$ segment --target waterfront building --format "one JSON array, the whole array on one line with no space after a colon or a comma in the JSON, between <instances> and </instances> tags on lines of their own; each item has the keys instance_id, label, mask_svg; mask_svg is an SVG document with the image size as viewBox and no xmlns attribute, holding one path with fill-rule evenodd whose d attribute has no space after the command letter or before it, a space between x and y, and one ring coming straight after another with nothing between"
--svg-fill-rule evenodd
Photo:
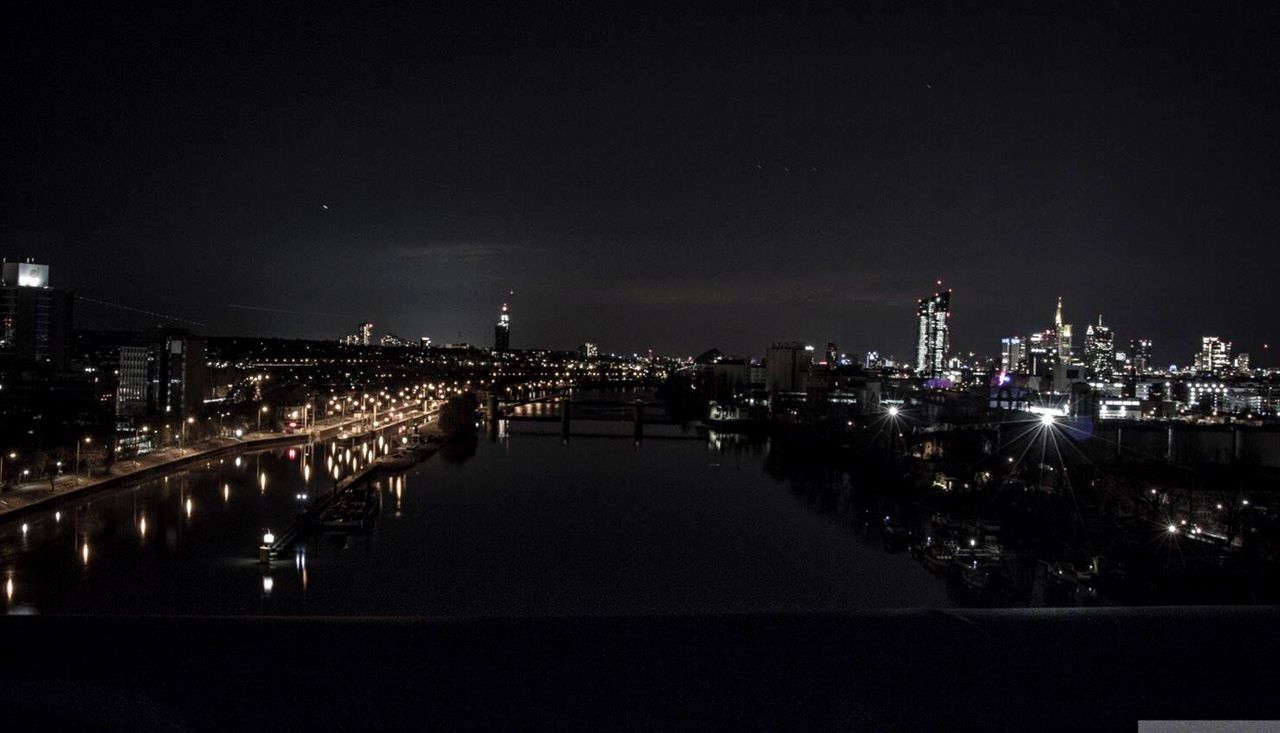
<instances>
[{"instance_id":1,"label":"waterfront building","mask_svg":"<svg viewBox=\"0 0 1280 733\"><path fill-rule=\"evenodd\" d=\"M494 327L494 344L493 351L503 353L509 351L510 347L510 318L509 307L507 303L503 303L501 309L499 318Z\"/></svg>"},{"instance_id":2,"label":"waterfront building","mask_svg":"<svg viewBox=\"0 0 1280 733\"><path fill-rule=\"evenodd\" d=\"M49 266L28 261L24 262L4 262L0 275L0 358L9 358L21 361L47 363L59 367L65 366L71 339L74 295L69 291L54 288L49 285Z\"/></svg>"},{"instance_id":3,"label":"waterfront building","mask_svg":"<svg viewBox=\"0 0 1280 733\"><path fill-rule=\"evenodd\" d=\"M949 324L949 303L952 291L948 290L936 292L930 297L918 300L917 313L917 347L916 370L917 376L928 378L940 377L944 369L946 357L950 347Z\"/></svg>"},{"instance_id":4,"label":"waterfront building","mask_svg":"<svg viewBox=\"0 0 1280 733\"><path fill-rule=\"evenodd\" d=\"M116 415L127 424L131 419L161 416L185 416L198 412L206 395L207 370L205 356L205 341L184 331L160 329L142 334L132 343L120 347L118 384L116 399Z\"/></svg>"},{"instance_id":5,"label":"waterfront building","mask_svg":"<svg viewBox=\"0 0 1280 733\"><path fill-rule=\"evenodd\" d=\"M814 347L798 342L774 342L766 352L767 390L772 393L802 393L805 389L805 377L813 360Z\"/></svg>"}]
</instances>

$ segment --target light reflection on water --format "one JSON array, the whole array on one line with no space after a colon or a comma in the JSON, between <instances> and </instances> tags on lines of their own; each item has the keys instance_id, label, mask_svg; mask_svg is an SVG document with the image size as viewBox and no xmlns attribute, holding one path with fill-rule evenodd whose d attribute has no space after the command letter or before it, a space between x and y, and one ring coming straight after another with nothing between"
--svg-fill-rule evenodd
<instances>
[{"instance_id":1,"label":"light reflection on water","mask_svg":"<svg viewBox=\"0 0 1280 733\"><path fill-rule=\"evenodd\" d=\"M373 481L382 509L368 534L311 536L268 568L255 561L264 528L282 531L305 505L365 461L389 452L394 440L350 445L335 441L214 460L144 484L94 495L51 513L0 526L0 569L4 571L7 608L34 608L40 612L202 614L313 613L425 614L440 616L626 614L816 610L951 605L943 586L906 555L893 555L806 507L766 465L767 448L725 439L678 439L680 430L638 443L626 438L560 438L556 424L547 431L504 428L498 443L479 442L473 451L451 447L406 473Z\"/></svg>"}]
</instances>

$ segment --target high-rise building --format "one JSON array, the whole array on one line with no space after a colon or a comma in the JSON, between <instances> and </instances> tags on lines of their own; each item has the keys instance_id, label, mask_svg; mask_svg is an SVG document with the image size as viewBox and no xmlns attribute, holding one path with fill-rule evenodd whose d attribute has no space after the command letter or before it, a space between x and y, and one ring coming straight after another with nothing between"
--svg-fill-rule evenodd
<instances>
[{"instance_id":1,"label":"high-rise building","mask_svg":"<svg viewBox=\"0 0 1280 733\"><path fill-rule=\"evenodd\" d=\"M1152 341L1149 339L1135 339L1130 342L1129 354L1133 373L1140 376L1150 373L1152 366Z\"/></svg>"},{"instance_id":2,"label":"high-rise building","mask_svg":"<svg viewBox=\"0 0 1280 733\"><path fill-rule=\"evenodd\" d=\"M1196 358L1196 368L1198 372L1211 374L1215 376L1221 375L1230 369L1231 363L1231 342L1223 340L1216 336L1204 336L1202 340L1202 348Z\"/></svg>"},{"instance_id":3,"label":"high-rise building","mask_svg":"<svg viewBox=\"0 0 1280 733\"><path fill-rule=\"evenodd\" d=\"M1021 372L1024 367L1024 341L1022 337L1013 336L1001 339L1001 371L1008 373Z\"/></svg>"},{"instance_id":4,"label":"high-rise building","mask_svg":"<svg viewBox=\"0 0 1280 733\"><path fill-rule=\"evenodd\" d=\"M186 332L177 330L157 330L142 334L135 342L120 348L116 412L118 418L141 418L161 416L185 416L198 411L206 395L206 366L204 341Z\"/></svg>"},{"instance_id":5,"label":"high-rise building","mask_svg":"<svg viewBox=\"0 0 1280 733\"><path fill-rule=\"evenodd\" d=\"M916 370L917 376L929 378L941 376L950 344L948 320L949 316L949 302L952 290L938 291L929 298L918 300L917 314L918 322Z\"/></svg>"},{"instance_id":6,"label":"high-rise building","mask_svg":"<svg viewBox=\"0 0 1280 733\"><path fill-rule=\"evenodd\" d=\"M584 342L579 349L579 356L584 359L596 359L599 355L598 345L592 342Z\"/></svg>"},{"instance_id":7,"label":"high-rise building","mask_svg":"<svg viewBox=\"0 0 1280 733\"><path fill-rule=\"evenodd\" d=\"M1054 345L1056 346L1057 358L1060 363L1070 363L1073 356L1073 332L1072 325L1063 322L1062 299L1060 295L1055 313L1054 328Z\"/></svg>"},{"instance_id":8,"label":"high-rise building","mask_svg":"<svg viewBox=\"0 0 1280 733\"><path fill-rule=\"evenodd\" d=\"M1085 363L1088 377L1092 379L1112 379L1115 363L1114 335L1111 329L1102 324L1102 318L1100 314L1097 324L1090 324L1087 329L1085 343Z\"/></svg>"},{"instance_id":9,"label":"high-rise building","mask_svg":"<svg viewBox=\"0 0 1280 733\"><path fill-rule=\"evenodd\" d=\"M878 351L869 351L865 353L864 362L864 368L868 370L878 369L883 365Z\"/></svg>"},{"instance_id":10,"label":"high-rise building","mask_svg":"<svg viewBox=\"0 0 1280 733\"><path fill-rule=\"evenodd\" d=\"M503 303L498 321L495 323L494 336L494 352L505 352L509 351L510 343L510 317L509 308L507 303Z\"/></svg>"},{"instance_id":11,"label":"high-rise building","mask_svg":"<svg viewBox=\"0 0 1280 733\"><path fill-rule=\"evenodd\" d=\"M805 376L813 360L814 348L798 342L774 342L766 352L767 388L770 392L803 392L805 388Z\"/></svg>"},{"instance_id":12,"label":"high-rise building","mask_svg":"<svg viewBox=\"0 0 1280 733\"><path fill-rule=\"evenodd\" d=\"M1249 373L1250 369L1250 357L1249 353L1239 353L1234 357L1233 364L1234 370L1241 375L1245 375Z\"/></svg>"},{"instance_id":13,"label":"high-rise building","mask_svg":"<svg viewBox=\"0 0 1280 733\"><path fill-rule=\"evenodd\" d=\"M1056 339L1056 333L1054 329L1047 329L1040 332L1032 333L1025 344L1023 354L1023 366L1021 371L1027 374L1039 376L1052 376L1055 372L1056 366L1059 362L1059 355Z\"/></svg>"},{"instance_id":14,"label":"high-rise building","mask_svg":"<svg viewBox=\"0 0 1280 733\"><path fill-rule=\"evenodd\" d=\"M71 292L49 287L49 266L30 261L18 263L5 261L0 269L0 358L8 357L24 361L43 362L65 367L72 331L72 320L74 296Z\"/></svg>"},{"instance_id":15,"label":"high-rise building","mask_svg":"<svg viewBox=\"0 0 1280 733\"><path fill-rule=\"evenodd\" d=\"M374 324L371 322L366 322L357 325L355 332L339 339L340 344L354 346L368 346L373 344L373 338Z\"/></svg>"}]
</instances>

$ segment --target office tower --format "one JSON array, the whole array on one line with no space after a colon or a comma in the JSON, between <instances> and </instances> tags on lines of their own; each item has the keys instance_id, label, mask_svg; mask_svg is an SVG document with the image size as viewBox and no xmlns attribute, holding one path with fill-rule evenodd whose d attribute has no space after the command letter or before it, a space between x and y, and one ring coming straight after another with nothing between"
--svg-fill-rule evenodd
<instances>
[{"instance_id":1,"label":"office tower","mask_svg":"<svg viewBox=\"0 0 1280 733\"><path fill-rule=\"evenodd\" d=\"M598 345L592 342L584 342L579 349L579 356L583 359L593 359L598 358L599 352Z\"/></svg>"},{"instance_id":2,"label":"office tower","mask_svg":"<svg viewBox=\"0 0 1280 733\"><path fill-rule=\"evenodd\" d=\"M1001 370L1006 373L1017 372L1023 370L1024 348L1024 341L1020 336L1004 337L1001 342Z\"/></svg>"},{"instance_id":3,"label":"office tower","mask_svg":"<svg viewBox=\"0 0 1280 733\"><path fill-rule=\"evenodd\" d=\"M1113 376L1115 352L1114 345L1114 335L1110 328L1103 325L1101 314L1097 324L1090 324L1087 329L1085 343L1085 363L1088 377L1092 379L1109 379Z\"/></svg>"},{"instance_id":4,"label":"office tower","mask_svg":"<svg viewBox=\"0 0 1280 733\"><path fill-rule=\"evenodd\" d=\"M1196 368L1198 372L1211 374L1217 376L1227 372L1231 364L1231 342L1223 340L1215 336L1204 336L1202 340L1202 348L1196 358Z\"/></svg>"},{"instance_id":5,"label":"office tower","mask_svg":"<svg viewBox=\"0 0 1280 733\"><path fill-rule=\"evenodd\" d=\"M1053 337L1058 363L1070 363L1073 355L1073 342L1072 325L1063 322L1062 299L1060 295L1057 305L1054 322Z\"/></svg>"},{"instance_id":6,"label":"office tower","mask_svg":"<svg viewBox=\"0 0 1280 733\"><path fill-rule=\"evenodd\" d=\"M119 418L139 418L189 415L198 412L206 395L205 342L184 331L160 329L142 334L133 343L120 348L116 412Z\"/></svg>"},{"instance_id":7,"label":"office tower","mask_svg":"<svg viewBox=\"0 0 1280 733\"><path fill-rule=\"evenodd\" d=\"M865 353L864 364L864 368L868 370L879 369L882 365L879 353L876 351L869 351Z\"/></svg>"},{"instance_id":8,"label":"office tower","mask_svg":"<svg viewBox=\"0 0 1280 733\"><path fill-rule=\"evenodd\" d=\"M919 299L917 308L918 326L916 369L917 376L929 378L941 376L950 345L948 321L949 315L949 302L952 290L938 292L926 299Z\"/></svg>"},{"instance_id":9,"label":"office tower","mask_svg":"<svg viewBox=\"0 0 1280 733\"><path fill-rule=\"evenodd\" d=\"M426 349L431 347L431 338L427 336L420 337L420 348Z\"/></svg>"},{"instance_id":10,"label":"office tower","mask_svg":"<svg viewBox=\"0 0 1280 733\"><path fill-rule=\"evenodd\" d=\"M1235 356L1233 362L1234 371L1242 375L1247 375L1250 370L1250 355L1247 353L1240 353Z\"/></svg>"},{"instance_id":11,"label":"office tower","mask_svg":"<svg viewBox=\"0 0 1280 733\"><path fill-rule=\"evenodd\" d=\"M368 346L372 344L374 324L370 322L367 322L360 325L358 331L361 346Z\"/></svg>"},{"instance_id":12,"label":"office tower","mask_svg":"<svg viewBox=\"0 0 1280 733\"><path fill-rule=\"evenodd\" d=\"M839 355L836 343L832 342L828 342L826 350L826 364L829 369L835 369L838 365Z\"/></svg>"},{"instance_id":13,"label":"office tower","mask_svg":"<svg viewBox=\"0 0 1280 733\"><path fill-rule=\"evenodd\" d=\"M494 336L494 352L505 352L509 351L510 341L510 317L508 304L503 303L498 321L495 323Z\"/></svg>"},{"instance_id":14,"label":"office tower","mask_svg":"<svg viewBox=\"0 0 1280 733\"><path fill-rule=\"evenodd\" d=\"M0 356L25 361L49 363L60 367L66 365L68 349L72 334L72 320L74 296L71 292L49 287L49 266L28 261L20 263L4 261L0 274Z\"/></svg>"},{"instance_id":15,"label":"office tower","mask_svg":"<svg viewBox=\"0 0 1280 733\"><path fill-rule=\"evenodd\" d=\"M804 392L805 376L813 359L813 347L797 342L774 342L766 352L767 388L770 392Z\"/></svg>"},{"instance_id":16,"label":"office tower","mask_svg":"<svg viewBox=\"0 0 1280 733\"><path fill-rule=\"evenodd\" d=\"M1131 371L1135 374L1140 376L1148 374L1152 367L1152 341L1149 339L1135 339L1130 342L1130 347L1129 352L1131 364Z\"/></svg>"}]
</instances>

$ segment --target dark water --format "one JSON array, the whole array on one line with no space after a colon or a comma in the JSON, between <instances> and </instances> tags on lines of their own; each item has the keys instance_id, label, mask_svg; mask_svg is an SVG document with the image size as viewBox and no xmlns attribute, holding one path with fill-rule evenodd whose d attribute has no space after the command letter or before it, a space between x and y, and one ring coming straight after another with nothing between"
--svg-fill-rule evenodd
<instances>
[{"instance_id":1,"label":"dark water","mask_svg":"<svg viewBox=\"0 0 1280 733\"><path fill-rule=\"evenodd\" d=\"M0 525L0 572L4 572L6 605L10 612L184 614L399 614L466 617L828 610L952 605L945 586L908 555L886 553L877 532L861 531L819 506L834 496L822 482L848 482L848 477L789 478L764 446L682 437L678 426L655 427L640 445L628 438L628 425L602 423L596 433L620 432L620 437L575 437L565 444L554 424L514 424L495 442L435 456L404 474L378 480L383 510L367 535L312 537L266 571L254 555L265 528L283 531L307 495L331 485L326 444L229 458L127 489L102 493L52 512Z\"/></svg>"}]
</instances>

